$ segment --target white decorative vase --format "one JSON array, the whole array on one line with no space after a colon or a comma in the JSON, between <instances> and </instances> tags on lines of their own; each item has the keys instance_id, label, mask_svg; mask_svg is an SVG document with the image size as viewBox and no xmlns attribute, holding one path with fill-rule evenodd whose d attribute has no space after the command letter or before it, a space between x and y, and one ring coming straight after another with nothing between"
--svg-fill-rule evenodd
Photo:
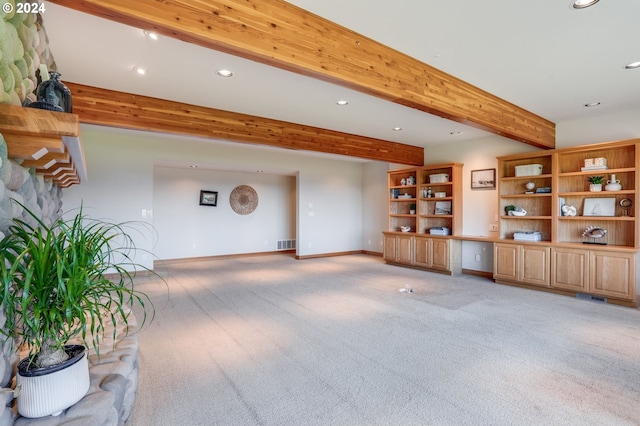
<instances>
[{"instance_id":1,"label":"white decorative vase","mask_svg":"<svg viewBox=\"0 0 640 426\"><path fill-rule=\"evenodd\" d=\"M611 178L611 179L607 181L607 185L604 187L605 191L620 191L622 188L620 182L620 180L616 179L616 175L612 173Z\"/></svg>"},{"instance_id":2,"label":"white decorative vase","mask_svg":"<svg viewBox=\"0 0 640 426\"><path fill-rule=\"evenodd\" d=\"M82 399L88 392L90 386L89 369L85 347L76 345L66 346L67 351L71 348L82 348L81 353L77 353L64 363L58 366L22 372L28 364L28 358L23 359L19 364L16 387L18 412L21 416L29 418L37 418L51 415L56 416Z\"/></svg>"},{"instance_id":3,"label":"white decorative vase","mask_svg":"<svg viewBox=\"0 0 640 426\"><path fill-rule=\"evenodd\" d=\"M598 192L602 191L602 184L590 184L589 189L592 192Z\"/></svg>"}]
</instances>

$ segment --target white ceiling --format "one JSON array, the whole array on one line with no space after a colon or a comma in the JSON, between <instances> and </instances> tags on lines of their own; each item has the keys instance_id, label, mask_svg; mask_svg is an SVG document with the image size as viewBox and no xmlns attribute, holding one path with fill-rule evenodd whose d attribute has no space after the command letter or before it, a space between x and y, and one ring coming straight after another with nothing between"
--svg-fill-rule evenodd
<instances>
[{"instance_id":1,"label":"white ceiling","mask_svg":"<svg viewBox=\"0 0 640 426\"><path fill-rule=\"evenodd\" d=\"M603 0L588 9L574 11L569 0L536 0L528 2L509 0L397 0L393 2L374 0L291 0L289 2L414 57L555 123L614 113L640 107L640 69L626 70L624 65L640 60L640 0ZM485 132L341 87L172 39L150 40L138 29L77 12L48 2L43 17L52 52L63 80L77 83L276 119L425 147L430 145L485 137ZM233 70L234 78L219 78L214 72L222 67ZM146 68L148 74L141 76L132 70L137 66ZM595 101L602 102L597 108L585 108L584 104ZM341 107L335 104L340 99L349 99L349 106ZM395 126L403 127L403 131L392 131Z\"/></svg>"}]
</instances>

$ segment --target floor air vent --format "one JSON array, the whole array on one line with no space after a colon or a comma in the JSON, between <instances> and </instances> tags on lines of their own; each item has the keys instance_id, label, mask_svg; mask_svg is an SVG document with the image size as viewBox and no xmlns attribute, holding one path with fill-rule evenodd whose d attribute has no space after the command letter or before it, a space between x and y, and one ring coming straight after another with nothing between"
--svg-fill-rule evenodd
<instances>
[{"instance_id":1,"label":"floor air vent","mask_svg":"<svg viewBox=\"0 0 640 426\"><path fill-rule=\"evenodd\" d=\"M595 296L587 294L577 293L575 297L582 300L586 300L601 303L607 303L607 298L599 296Z\"/></svg>"},{"instance_id":2,"label":"floor air vent","mask_svg":"<svg viewBox=\"0 0 640 426\"><path fill-rule=\"evenodd\" d=\"M296 240L294 239L289 239L287 240L278 240L277 243L277 250L286 250L295 249L296 247Z\"/></svg>"}]
</instances>

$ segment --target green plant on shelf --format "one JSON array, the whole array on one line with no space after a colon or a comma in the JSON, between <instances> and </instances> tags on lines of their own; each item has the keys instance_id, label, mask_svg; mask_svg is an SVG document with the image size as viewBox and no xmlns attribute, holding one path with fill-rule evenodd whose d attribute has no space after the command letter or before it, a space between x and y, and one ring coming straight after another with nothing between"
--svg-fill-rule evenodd
<instances>
[{"instance_id":1,"label":"green plant on shelf","mask_svg":"<svg viewBox=\"0 0 640 426\"><path fill-rule=\"evenodd\" d=\"M594 184L603 184L605 181L605 176L589 176L587 179L589 183Z\"/></svg>"}]
</instances>

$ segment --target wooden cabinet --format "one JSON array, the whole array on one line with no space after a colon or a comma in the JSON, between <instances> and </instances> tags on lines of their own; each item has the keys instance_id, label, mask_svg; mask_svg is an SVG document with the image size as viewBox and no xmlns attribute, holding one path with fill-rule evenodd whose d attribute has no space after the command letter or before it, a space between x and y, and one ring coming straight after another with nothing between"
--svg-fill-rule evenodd
<instances>
[{"instance_id":1,"label":"wooden cabinet","mask_svg":"<svg viewBox=\"0 0 640 426\"><path fill-rule=\"evenodd\" d=\"M449 271L450 269L450 248L455 242L448 239L432 239L431 244L432 249L431 252L431 268L436 270Z\"/></svg>"},{"instance_id":2,"label":"wooden cabinet","mask_svg":"<svg viewBox=\"0 0 640 426\"><path fill-rule=\"evenodd\" d=\"M562 289L579 292L588 292L589 260L589 254L587 250L558 247L551 247L551 280L550 284L552 288Z\"/></svg>"},{"instance_id":3,"label":"wooden cabinet","mask_svg":"<svg viewBox=\"0 0 640 426\"><path fill-rule=\"evenodd\" d=\"M408 265L425 269L452 274L460 274L462 270L461 263L461 240L442 237L431 237L424 235L406 235L402 233L385 232L384 235L384 258L387 262L395 264Z\"/></svg>"},{"instance_id":4,"label":"wooden cabinet","mask_svg":"<svg viewBox=\"0 0 640 426\"><path fill-rule=\"evenodd\" d=\"M636 287L635 280L635 255L632 253L624 253L605 251L598 251L594 250L589 252L589 292L593 294L630 300L635 300Z\"/></svg>"},{"instance_id":5,"label":"wooden cabinet","mask_svg":"<svg viewBox=\"0 0 640 426\"><path fill-rule=\"evenodd\" d=\"M505 243L496 243L494 246L494 279L501 281L506 281L543 287L549 287L549 263L550 251L549 247L542 245L529 245Z\"/></svg>"},{"instance_id":6,"label":"wooden cabinet","mask_svg":"<svg viewBox=\"0 0 640 426\"><path fill-rule=\"evenodd\" d=\"M427 269L452 273L461 273L461 242L442 236L431 236L432 228L446 228L449 235L460 235L462 224L462 163L448 163L388 171L389 203L388 207L389 225L388 231L384 232L384 257L386 261L396 264L405 264ZM401 227L406 227L410 230L403 233Z\"/></svg>"},{"instance_id":7,"label":"wooden cabinet","mask_svg":"<svg viewBox=\"0 0 640 426\"><path fill-rule=\"evenodd\" d=\"M519 247L521 251L520 269L521 273L520 277L520 281L524 283L544 287L549 287L549 268L550 248L545 246L537 245L523 245Z\"/></svg>"},{"instance_id":8,"label":"wooden cabinet","mask_svg":"<svg viewBox=\"0 0 640 426\"><path fill-rule=\"evenodd\" d=\"M579 249L560 247L553 247L552 251L551 272L551 287L555 288L631 301L635 301L636 295L635 270L635 252L631 251L620 252L618 251L591 249Z\"/></svg>"},{"instance_id":9,"label":"wooden cabinet","mask_svg":"<svg viewBox=\"0 0 640 426\"><path fill-rule=\"evenodd\" d=\"M410 235L397 235L389 234L391 235L384 234L384 256L385 260L394 263L398 263L410 265L414 263L414 259L413 255L414 251L414 238Z\"/></svg>"},{"instance_id":10,"label":"wooden cabinet","mask_svg":"<svg viewBox=\"0 0 640 426\"><path fill-rule=\"evenodd\" d=\"M519 281L519 271L518 267L519 259L519 246L515 244L508 244L494 243L494 280L505 280L515 282Z\"/></svg>"},{"instance_id":11,"label":"wooden cabinet","mask_svg":"<svg viewBox=\"0 0 640 426\"><path fill-rule=\"evenodd\" d=\"M614 299L636 306L636 279L635 264L640 242L638 191L640 184L640 138L627 141L596 144L508 156L498 157L498 178L500 218L500 237L505 243L496 244L494 262L494 275L497 280L549 287L560 292L586 293ZM546 246L550 250L548 255L539 250L527 249L527 260L522 249L526 244L514 240L514 232L540 232L542 240L538 247ZM621 186L598 192L591 192L588 179L592 176L604 176L605 180L618 180ZM510 205L522 207L527 213L523 216L509 216L504 209ZM606 232L603 238L591 238L586 231L598 227ZM567 214L563 207L568 206L576 214ZM524 186L531 181L536 189L531 190ZM549 275L545 277L541 272L547 270Z\"/></svg>"},{"instance_id":12,"label":"wooden cabinet","mask_svg":"<svg viewBox=\"0 0 640 426\"><path fill-rule=\"evenodd\" d=\"M460 257L461 247L461 241L447 238L435 237L415 236L415 265L424 268L456 274L461 273L461 261Z\"/></svg>"}]
</instances>

